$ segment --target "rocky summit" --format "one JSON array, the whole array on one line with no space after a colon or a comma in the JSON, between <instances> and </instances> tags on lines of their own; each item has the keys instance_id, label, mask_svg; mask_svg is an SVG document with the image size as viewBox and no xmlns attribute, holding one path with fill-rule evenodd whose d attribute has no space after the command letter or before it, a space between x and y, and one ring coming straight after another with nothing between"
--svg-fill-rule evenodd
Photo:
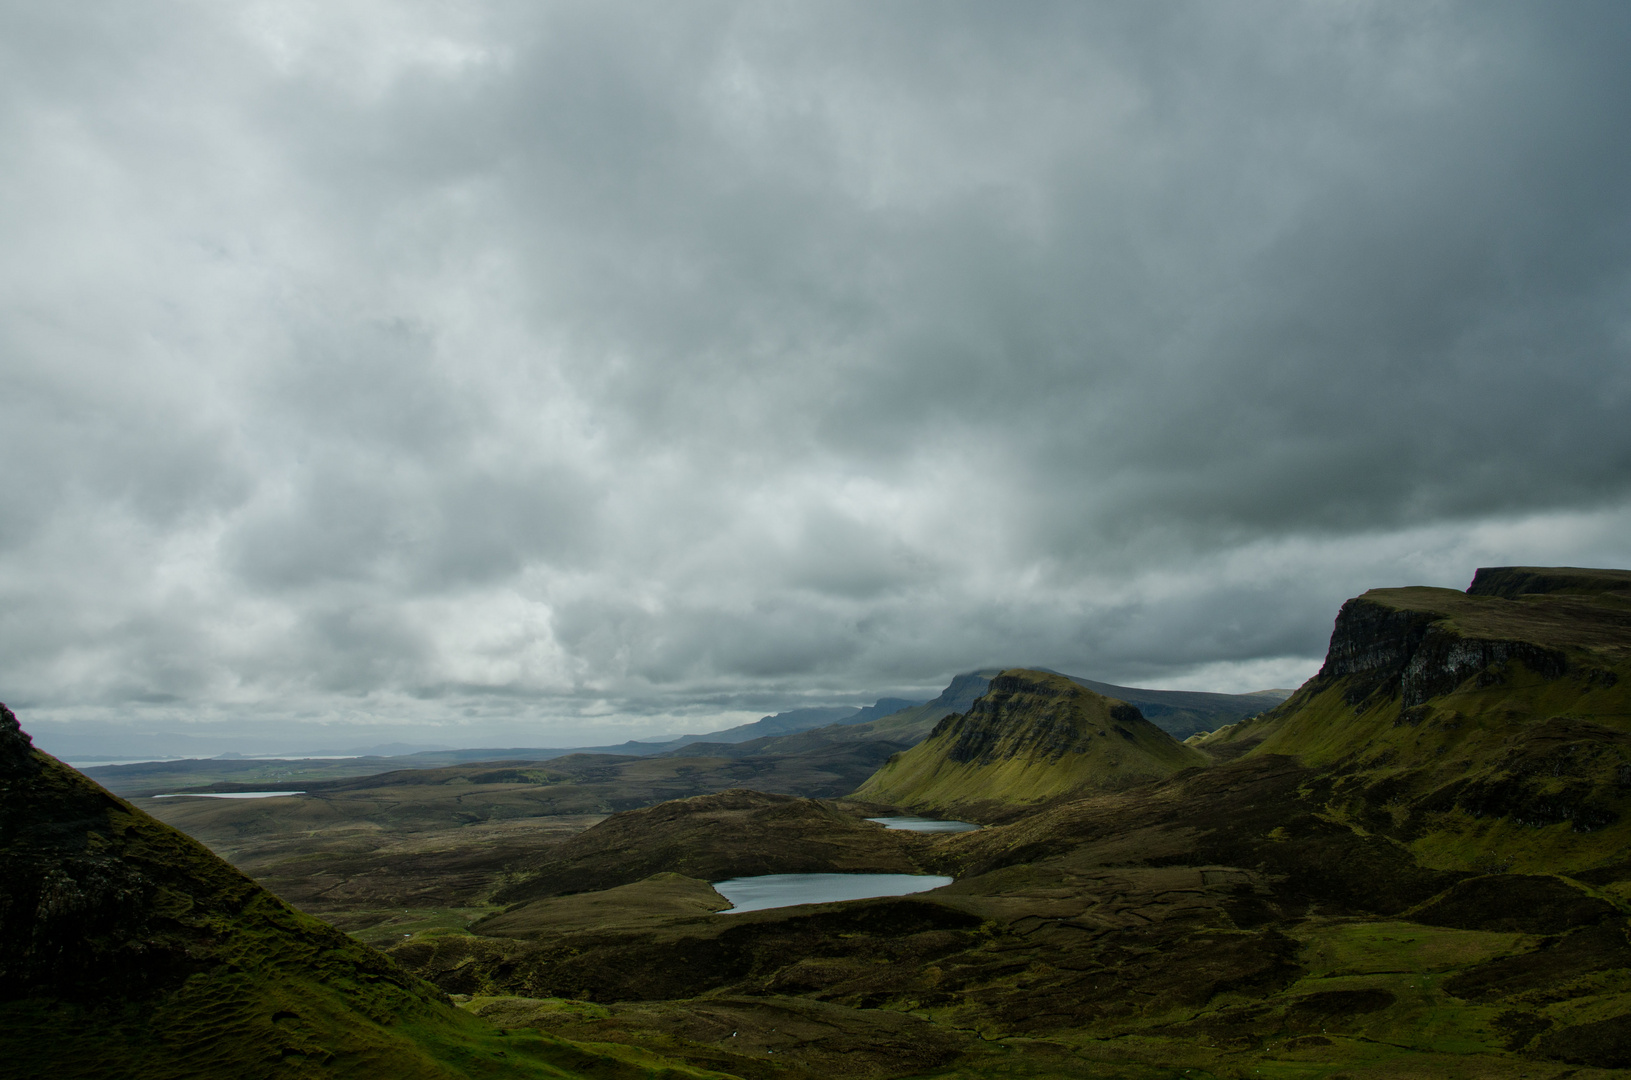
<instances>
[{"instance_id":1,"label":"rocky summit","mask_svg":"<svg viewBox=\"0 0 1631 1080\"><path fill-rule=\"evenodd\" d=\"M856 792L855 797L914 810L985 820L1010 816L1015 810L1075 794L1119 789L1170 776L1184 769L1209 764L1207 755L1181 744L1145 719L1135 706L1099 694L1060 674L1020 669L1001 672L966 713L944 716L926 741L890 759Z\"/></svg>"}]
</instances>

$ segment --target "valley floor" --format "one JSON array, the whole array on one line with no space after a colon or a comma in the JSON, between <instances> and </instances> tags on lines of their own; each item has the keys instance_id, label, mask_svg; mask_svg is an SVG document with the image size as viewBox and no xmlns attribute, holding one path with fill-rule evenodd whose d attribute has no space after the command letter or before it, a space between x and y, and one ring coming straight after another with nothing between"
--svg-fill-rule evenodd
<instances>
[{"instance_id":1,"label":"valley floor","mask_svg":"<svg viewBox=\"0 0 1631 1080\"><path fill-rule=\"evenodd\" d=\"M582 1041L634 1045L698 1067L744 1077L1573 1077L1614 1076L1625 1047L1615 1031L1631 998L1631 950L1614 891L1548 876L1456 873L1422 867L1404 846L1330 817L1315 773L1288 758L1234 761L1139 790L1061 804L973 834L892 833L862 820L879 808L741 793L699 797L617 816L603 841L594 815L543 816L394 832L371 824L213 836L218 849L300 906L378 945L492 1022ZM721 916L709 879L809 869L812 858L825 867L955 873L956 884L924 895ZM264 811L260 805L190 811L215 822ZM185 819L174 799L161 812Z\"/></svg>"}]
</instances>

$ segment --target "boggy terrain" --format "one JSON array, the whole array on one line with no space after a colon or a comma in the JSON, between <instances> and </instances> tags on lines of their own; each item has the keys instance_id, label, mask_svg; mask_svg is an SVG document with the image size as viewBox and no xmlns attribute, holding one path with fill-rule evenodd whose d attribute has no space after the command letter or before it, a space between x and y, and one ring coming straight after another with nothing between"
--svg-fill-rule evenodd
<instances>
[{"instance_id":1,"label":"boggy terrain","mask_svg":"<svg viewBox=\"0 0 1631 1080\"><path fill-rule=\"evenodd\" d=\"M545 846L592 825L609 813L736 788L828 799L854 790L892 756L924 740L943 717L967 712L999 673L995 669L960 674L933 701L855 723L890 704L860 710L839 724L731 743L690 736L661 753L643 756L577 753L540 760L427 764L471 752L411 755L411 767L389 768L390 758L349 761L182 761L92 768L87 773L202 842L284 898L374 943L384 943L420 929L459 927L493 910L492 895ZM1281 694L1229 695L1139 690L1073 681L1128 694L1182 733L1242 718L1282 700ZM302 790L300 797L260 801L150 798L175 791ZM761 730L776 731L823 710L803 710L719 734L731 738Z\"/></svg>"},{"instance_id":2,"label":"boggy terrain","mask_svg":"<svg viewBox=\"0 0 1631 1080\"><path fill-rule=\"evenodd\" d=\"M800 709L712 735L685 737L668 744L623 744L615 752L491 751L505 760L470 760L480 751L438 751L393 758L299 761L195 760L92 767L86 773L197 839L288 901L376 944L422 929L459 927L494 910L491 897L544 846L584 829L611 813L736 788L828 799L852 791L893 755L920 743L944 716L967 712L999 672L993 669L959 674L935 700L919 705L887 698L866 709ZM1244 718L1284 699L1281 693L1231 695L1141 690L1074 681L1125 695L1158 715L1169 731L1187 733ZM178 791L228 792L255 790L303 791L299 797L262 801L150 798ZM815 727L836 714L840 722Z\"/></svg>"},{"instance_id":3,"label":"boggy terrain","mask_svg":"<svg viewBox=\"0 0 1631 1080\"><path fill-rule=\"evenodd\" d=\"M1096 789L1091 779L1039 806L987 814L991 827L967 834L894 835L857 819L879 807L733 794L615 816L518 867L500 895L514 904L463 932L416 933L391 954L503 1025L536 1025L559 1036L633 1044L742 1077L1272 1076L1291 1077L1608 1077L1631 1067L1631 573L1511 569L1481 572L1468 594L1436 589L1374 590L1342 608L1325 669L1279 708L1188 744L1207 761L1119 790ZM952 886L914 896L731 914L706 882L731 874L815 867L904 868L955 875ZM1057 726L1061 717L1036 701L1017 724Z\"/></svg>"},{"instance_id":4,"label":"boggy terrain","mask_svg":"<svg viewBox=\"0 0 1631 1080\"><path fill-rule=\"evenodd\" d=\"M207 790L303 790L299 797L253 800L137 798L143 809L196 838L285 899L348 930L367 931L370 942L429 926L458 926L491 910L490 896L551 842L570 836L616 811L748 784L773 792L791 789L810 796L850 791L902 744L848 741L834 751L726 758L690 756L656 758L573 755L542 762L504 762L406 770L334 780L210 784Z\"/></svg>"}]
</instances>

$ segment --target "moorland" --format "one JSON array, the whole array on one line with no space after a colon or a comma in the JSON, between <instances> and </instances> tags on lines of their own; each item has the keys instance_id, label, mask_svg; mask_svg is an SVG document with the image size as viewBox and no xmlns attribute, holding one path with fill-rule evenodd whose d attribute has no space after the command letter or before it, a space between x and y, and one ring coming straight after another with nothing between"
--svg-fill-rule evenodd
<instances>
[{"instance_id":1,"label":"moorland","mask_svg":"<svg viewBox=\"0 0 1631 1080\"><path fill-rule=\"evenodd\" d=\"M873 718L730 742L699 739L646 754L580 754L275 780L308 794L253 802L155 798L135 774L103 775L133 798L124 802L38 753L13 748L0 836L10 865L6 926L7 1023L58 1038L96 1014L135 1018L73 1041L84 1060L131 1052L156 1062L203 1018L242 1041L246 1075L341 1075L387 1044L407 1075L619 1075L802 1077L1609 1077L1631 1064L1631 572L1514 567L1480 570L1468 589L1374 589L1342 606L1322 671L1293 694L1233 702L1234 715L1195 716L1203 705L1023 667L968 673L934 701ZM799 872L940 873L954 883L916 895L732 913L711 884L730 877ZM104 920L85 945L72 944L43 916L60 892ZM887 829L867 819L901 812L978 821L979 831L927 835ZM271 778L207 776L205 788L265 787ZM513 1062L491 1057L493 1038L516 1038ZM358 1018L344 1005L353 986L370 987Z\"/></svg>"}]
</instances>

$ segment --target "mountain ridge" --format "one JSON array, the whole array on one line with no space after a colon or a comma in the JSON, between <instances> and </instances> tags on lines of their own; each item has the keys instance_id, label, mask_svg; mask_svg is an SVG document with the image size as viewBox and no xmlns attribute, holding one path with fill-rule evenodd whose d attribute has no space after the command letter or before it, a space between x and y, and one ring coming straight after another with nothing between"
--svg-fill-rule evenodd
<instances>
[{"instance_id":1,"label":"mountain ridge","mask_svg":"<svg viewBox=\"0 0 1631 1080\"><path fill-rule=\"evenodd\" d=\"M1183 745L1145 719L1135 706L1100 694L1061 674L1036 670L1010 669L992 677L986 691L966 712L944 716L925 741L891 759L852 795L854 799L894 805L916 811L971 816L979 820L1075 793L1117 789L1211 763L1204 754Z\"/></svg>"}]
</instances>

